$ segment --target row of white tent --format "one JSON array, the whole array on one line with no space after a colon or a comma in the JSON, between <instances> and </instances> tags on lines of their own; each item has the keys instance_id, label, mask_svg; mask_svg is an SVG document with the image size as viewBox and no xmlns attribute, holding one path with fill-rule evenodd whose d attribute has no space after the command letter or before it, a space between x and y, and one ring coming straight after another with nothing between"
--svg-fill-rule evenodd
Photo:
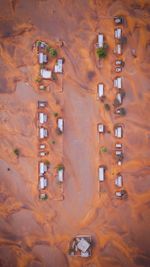
<instances>
[{"instance_id":1,"label":"row of white tent","mask_svg":"<svg viewBox=\"0 0 150 267\"><path fill-rule=\"evenodd\" d=\"M104 89L104 84L103 83L99 83L98 86L97 90L97 94L99 99L103 98L105 96ZM114 87L117 89L122 89L122 77L116 77L114 80ZM119 102L122 102L121 98L121 94L119 92Z\"/></svg>"},{"instance_id":2,"label":"row of white tent","mask_svg":"<svg viewBox=\"0 0 150 267\"><path fill-rule=\"evenodd\" d=\"M48 170L48 167L46 163L42 161L40 162L39 163L39 189L41 190L46 188L48 184L48 180L45 176ZM63 167L57 170L57 175L56 177L58 182L62 183L64 180L64 169Z\"/></svg>"}]
</instances>

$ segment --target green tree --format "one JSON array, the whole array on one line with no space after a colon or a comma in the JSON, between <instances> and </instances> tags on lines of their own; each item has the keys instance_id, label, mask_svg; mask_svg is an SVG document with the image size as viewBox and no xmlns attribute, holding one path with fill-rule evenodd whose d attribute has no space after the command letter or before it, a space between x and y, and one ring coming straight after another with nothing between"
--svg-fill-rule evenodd
<instances>
[{"instance_id":1,"label":"green tree","mask_svg":"<svg viewBox=\"0 0 150 267\"><path fill-rule=\"evenodd\" d=\"M53 48L50 47L49 46L48 51L51 56L52 57L56 57L57 55L57 50Z\"/></svg>"},{"instance_id":2,"label":"green tree","mask_svg":"<svg viewBox=\"0 0 150 267\"><path fill-rule=\"evenodd\" d=\"M102 48L98 48L96 52L98 57L101 58L105 58L107 56L107 52L105 48L103 46Z\"/></svg>"}]
</instances>

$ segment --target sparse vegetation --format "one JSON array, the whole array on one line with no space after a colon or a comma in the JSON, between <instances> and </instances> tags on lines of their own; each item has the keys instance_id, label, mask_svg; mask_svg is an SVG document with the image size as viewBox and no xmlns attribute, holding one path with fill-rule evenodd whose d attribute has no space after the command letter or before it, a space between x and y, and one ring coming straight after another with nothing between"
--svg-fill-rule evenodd
<instances>
[{"instance_id":1,"label":"sparse vegetation","mask_svg":"<svg viewBox=\"0 0 150 267\"><path fill-rule=\"evenodd\" d=\"M13 152L14 152L14 153L18 158L20 155L20 150L17 148L15 148Z\"/></svg>"},{"instance_id":2,"label":"sparse vegetation","mask_svg":"<svg viewBox=\"0 0 150 267\"><path fill-rule=\"evenodd\" d=\"M52 142L52 144L55 144L56 143L54 139Z\"/></svg>"},{"instance_id":3,"label":"sparse vegetation","mask_svg":"<svg viewBox=\"0 0 150 267\"><path fill-rule=\"evenodd\" d=\"M51 57L56 57L57 55L57 50L53 48L49 47L48 46L48 51Z\"/></svg>"},{"instance_id":4,"label":"sparse vegetation","mask_svg":"<svg viewBox=\"0 0 150 267\"><path fill-rule=\"evenodd\" d=\"M57 167L57 171L64 169L64 165L62 164L58 164Z\"/></svg>"},{"instance_id":5,"label":"sparse vegetation","mask_svg":"<svg viewBox=\"0 0 150 267\"><path fill-rule=\"evenodd\" d=\"M108 147L102 146L100 149L101 154L102 153L106 153L108 151L107 148Z\"/></svg>"},{"instance_id":6,"label":"sparse vegetation","mask_svg":"<svg viewBox=\"0 0 150 267\"><path fill-rule=\"evenodd\" d=\"M96 52L98 57L101 58L105 58L107 56L107 52L106 48L102 47L103 48L97 48L97 51Z\"/></svg>"},{"instance_id":7,"label":"sparse vegetation","mask_svg":"<svg viewBox=\"0 0 150 267\"><path fill-rule=\"evenodd\" d=\"M44 164L45 163L48 167L50 164L49 160L45 160Z\"/></svg>"},{"instance_id":8,"label":"sparse vegetation","mask_svg":"<svg viewBox=\"0 0 150 267\"><path fill-rule=\"evenodd\" d=\"M41 78L39 77L38 76L35 80L35 82L40 83L41 82Z\"/></svg>"},{"instance_id":9,"label":"sparse vegetation","mask_svg":"<svg viewBox=\"0 0 150 267\"><path fill-rule=\"evenodd\" d=\"M58 80L57 79L57 77L55 73L53 71L52 74L51 79L54 81Z\"/></svg>"},{"instance_id":10,"label":"sparse vegetation","mask_svg":"<svg viewBox=\"0 0 150 267\"><path fill-rule=\"evenodd\" d=\"M53 113L54 117L58 117L58 113L56 112Z\"/></svg>"},{"instance_id":11,"label":"sparse vegetation","mask_svg":"<svg viewBox=\"0 0 150 267\"><path fill-rule=\"evenodd\" d=\"M62 132L57 126L56 131L57 135L61 135L62 133Z\"/></svg>"},{"instance_id":12,"label":"sparse vegetation","mask_svg":"<svg viewBox=\"0 0 150 267\"><path fill-rule=\"evenodd\" d=\"M110 110L110 105L107 103L105 103L104 106L105 110L108 111Z\"/></svg>"}]
</instances>

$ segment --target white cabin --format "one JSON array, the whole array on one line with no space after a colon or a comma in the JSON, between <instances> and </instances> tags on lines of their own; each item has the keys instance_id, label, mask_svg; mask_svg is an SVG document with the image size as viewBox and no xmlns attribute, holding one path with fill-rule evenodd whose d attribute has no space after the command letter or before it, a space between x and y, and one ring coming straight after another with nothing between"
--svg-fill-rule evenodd
<instances>
[{"instance_id":1,"label":"white cabin","mask_svg":"<svg viewBox=\"0 0 150 267\"><path fill-rule=\"evenodd\" d=\"M47 155L48 153L44 151L40 151L39 154L42 158L43 157Z\"/></svg>"},{"instance_id":2,"label":"white cabin","mask_svg":"<svg viewBox=\"0 0 150 267\"><path fill-rule=\"evenodd\" d=\"M122 138L123 134L123 131L122 126L119 126L115 127L115 137L120 138Z\"/></svg>"},{"instance_id":3,"label":"white cabin","mask_svg":"<svg viewBox=\"0 0 150 267\"><path fill-rule=\"evenodd\" d=\"M46 147L46 145L44 144L40 144L39 147L39 149L45 149Z\"/></svg>"},{"instance_id":4,"label":"white cabin","mask_svg":"<svg viewBox=\"0 0 150 267\"><path fill-rule=\"evenodd\" d=\"M47 114L40 112L39 115L39 121L42 125L43 124L47 122Z\"/></svg>"},{"instance_id":5,"label":"white cabin","mask_svg":"<svg viewBox=\"0 0 150 267\"><path fill-rule=\"evenodd\" d=\"M45 101L38 101L38 108L43 108L47 106L47 102Z\"/></svg>"},{"instance_id":6,"label":"white cabin","mask_svg":"<svg viewBox=\"0 0 150 267\"><path fill-rule=\"evenodd\" d=\"M57 73L62 73L63 71L63 59L58 59L54 67L54 72Z\"/></svg>"},{"instance_id":7,"label":"white cabin","mask_svg":"<svg viewBox=\"0 0 150 267\"><path fill-rule=\"evenodd\" d=\"M104 181L105 177L105 167L104 166L100 166L98 172L98 178L100 182L103 181Z\"/></svg>"},{"instance_id":8,"label":"white cabin","mask_svg":"<svg viewBox=\"0 0 150 267\"><path fill-rule=\"evenodd\" d=\"M44 176L41 176L39 179L39 189L45 189L47 187L48 183L47 177L46 179Z\"/></svg>"},{"instance_id":9,"label":"white cabin","mask_svg":"<svg viewBox=\"0 0 150 267\"><path fill-rule=\"evenodd\" d=\"M122 191L116 191L115 194L117 198L121 198L122 196Z\"/></svg>"},{"instance_id":10,"label":"white cabin","mask_svg":"<svg viewBox=\"0 0 150 267\"><path fill-rule=\"evenodd\" d=\"M122 187L123 185L123 177L120 175L119 174L115 180L115 185L118 187Z\"/></svg>"},{"instance_id":11,"label":"white cabin","mask_svg":"<svg viewBox=\"0 0 150 267\"><path fill-rule=\"evenodd\" d=\"M98 123L98 132L100 133L104 133L105 132L105 128L104 124L100 123L99 125Z\"/></svg>"},{"instance_id":12,"label":"white cabin","mask_svg":"<svg viewBox=\"0 0 150 267\"><path fill-rule=\"evenodd\" d=\"M99 33L98 36L98 48L103 48L104 44L104 38L103 34Z\"/></svg>"},{"instance_id":13,"label":"white cabin","mask_svg":"<svg viewBox=\"0 0 150 267\"><path fill-rule=\"evenodd\" d=\"M41 70L41 74L42 78L47 79L51 79L52 75L52 72L50 70L42 69Z\"/></svg>"},{"instance_id":14,"label":"white cabin","mask_svg":"<svg viewBox=\"0 0 150 267\"><path fill-rule=\"evenodd\" d=\"M47 166L44 162L40 162L39 165L39 171L40 175L43 175L47 170Z\"/></svg>"},{"instance_id":15,"label":"white cabin","mask_svg":"<svg viewBox=\"0 0 150 267\"><path fill-rule=\"evenodd\" d=\"M116 143L115 146L117 149L121 149L122 148L122 144L120 143Z\"/></svg>"},{"instance_id":16,"label":"white cabin","mask_svg":"<svg viewBox=\"0 0 150 267\"><path fill-rule=\"evenodd\" d=\"M44 139L44 138L48 137L48 130L42 127L39 129L39 135L40 139Z\"/></svg>"},{"instance_id":17,"label":"white cabin","mask_svg":"<svg viewBox=\"0 0 150 267\"><path fill-rule=\"evenodd\" d=\"M38 58L39 64L47 63L48 61L48 56L44 54L42 53L44 52L40 52L38 55Z\"/></svg>"},{"instance_id":18,"label":"white cabin","mask_svg":"<svg viewBox=\"0 0 150 267\"><path fill-rule=\"evenodd\" d=\"M114 35L116 39L121 39L122 33L122 32L121 28L116 28L114 32Z\"/></svg>"},{"instance_id":19,"label":"white cabin","mask_svg":"<svg viewBox=\"0 0 150 267\"><path fill-rule=\"evenodd\" d=\"M118 55L121 55L122 53L122 48L121 44L116 44L115 48L114 49L114 53Z\"/></svg>"},{"instance_id":20,"label":"white cabin","mask_svg":"<svg viewBox=\"0 0 150 267\"><path fill-rule=\"evenodd\" d=\"M61 133L62 132L64 131L64 120L62 118L58 118L57 122L57 126Z\"/></svg>"},{"instance_id":21,"label":"white cabin","mask_svg":"<svg viewBox=\"0 0 150 267\"><path fill-rule=\"evenodd\" d=\"M120 77L118 77L114 79L114 87L120 89L122 88L122 78Z\"/></svg>"},{"instance_id":22,"label":"white cabin","mask_svg":"<svg viewBox=\"0 0 150 267\"><path fill-rule=\"evenodd\" d=\"M100 98L104 96L104 84L103 83L99 83L98 86L98 97Z\"/></svg>"},{"instance_id":23,"label":"white cabin","mask_svg":"<svg viewBox=\"0 0 150 267\"><path fill-rule=\"evenodd\" d=\"M59 170L58 171L58 175L57 176L58 182L63 182L64 180L64 168L63 168Z\"/></svg>"}]
</instances>

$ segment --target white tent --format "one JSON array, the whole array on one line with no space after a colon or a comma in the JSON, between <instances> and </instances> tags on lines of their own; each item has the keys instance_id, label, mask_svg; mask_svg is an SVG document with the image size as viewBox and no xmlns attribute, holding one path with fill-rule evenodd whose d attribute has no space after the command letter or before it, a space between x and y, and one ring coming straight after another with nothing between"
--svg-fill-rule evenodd
<instances>
[{"instance_id":1,"label":"white tent","mask_svg":"<svg viewBox=\"0 0 150 267\"><path fill-rule=\"evenodd\" d=\"M101 83L99 83L98 86L98 96L100 97L104 96L104 85Z\"/></svg>"},{"instance_id":2,"label":"white tent","mask_svg":"<svg viewBox=\"0 0 150 267\"><path fill-rule=\"evenodd\" d=\"M52 72L50 70L42 69L41 70L41 74L42 78L46 79L50 79L52 76Z\"/></svg>"},{"instance_id":3,"label":"white tent","mask_svg":"<svg viewBox=\"0 0 150 267\"><path fill-rule=\"evenodd\" d=\"M98 175L99 181L104 181L105 177L105 168L102 166L99 167Z\"/></svg>"},{"instance_id":4,"label":"white tent","mask_svg":"<svg viewBox=\"0 0 150 267\"><path fill-rule=\"evenodd\" d=\"M64 122L62 118L58 118L57 122L57 126L60 131L63 132L64 128Z\"/></svg>"},{"instance_id":5,"label":"white tent","mask_svg":"<svg viewBox=\"0 0 150 267\"><path fill-rule=\"evenodd\" d=\"M98 47L101 48L103 47L104 43L104 38L103 34L99 33L98 36Z\"/></svg>"}]
</instances>

